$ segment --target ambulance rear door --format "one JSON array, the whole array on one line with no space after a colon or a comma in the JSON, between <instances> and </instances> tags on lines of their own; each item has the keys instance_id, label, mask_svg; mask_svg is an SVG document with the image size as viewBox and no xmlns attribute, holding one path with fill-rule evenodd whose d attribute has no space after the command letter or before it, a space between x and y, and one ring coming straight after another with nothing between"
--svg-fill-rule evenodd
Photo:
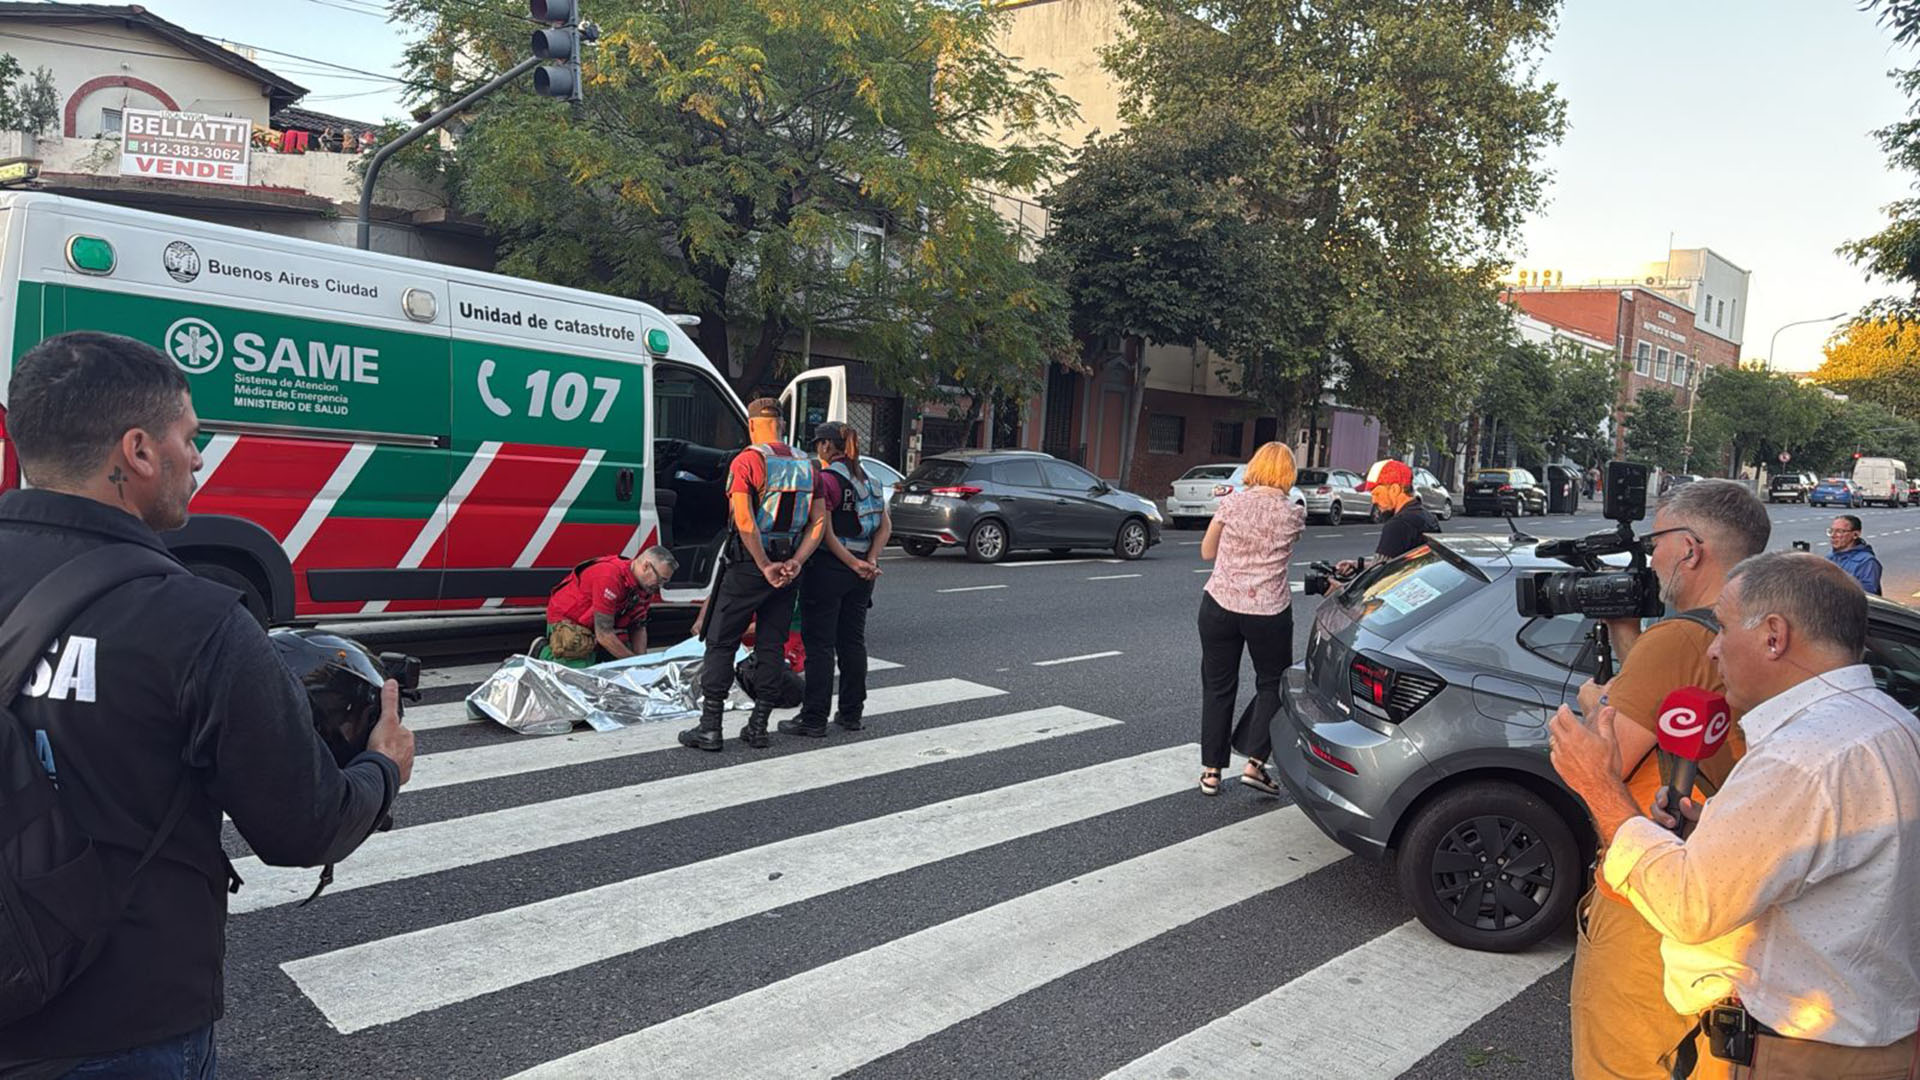
<instances>
[{"instance_id":1,"label":"ambulance rear door","mask_svg":"<svg viewBox=\"0 0 1920 1080\"><path fill-rule=\"evenodd\" d=\"M848 416L848 383L847 370L843 365L806 371L788 383L781 393L780 399L786 414L789 444L803 453L811 453L814 429L829 421L845 423Z\"/></svg>"}]
</instances>

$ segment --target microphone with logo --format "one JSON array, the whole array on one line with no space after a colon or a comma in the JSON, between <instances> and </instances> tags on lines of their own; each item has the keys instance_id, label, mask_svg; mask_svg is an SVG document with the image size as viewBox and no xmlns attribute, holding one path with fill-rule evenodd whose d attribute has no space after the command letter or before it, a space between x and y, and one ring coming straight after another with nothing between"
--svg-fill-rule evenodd
<instances>
[{"instance_id":1,"label":"microphone with logo","mask_svg":"<svg viewBox=\"0 0 1920 1080\"><path fill-rule=\"evenodd\" d=\"M1677 831L1683 839L1691 830L1692 824L1679 814L1679 798L1691 796L1699 771L1699 763L1713 757L1725 741L1731 724L1730 708L1724 695L1690 686L1672 691L1662 702L1657 727L1664 790L1657 798L1680 823Z\"/></svg>"}]
</instances>

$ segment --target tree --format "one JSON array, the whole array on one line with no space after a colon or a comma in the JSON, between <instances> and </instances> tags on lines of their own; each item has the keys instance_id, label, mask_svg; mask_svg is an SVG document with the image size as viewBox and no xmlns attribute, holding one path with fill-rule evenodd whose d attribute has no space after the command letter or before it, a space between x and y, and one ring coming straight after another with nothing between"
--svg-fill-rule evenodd
<instances>
[{"instance_id":1,"label":"tree","mask_svg":"<svg viewBox=\"0 0 1920 1080\"><path fill-rule=\"evenodd\" d=\"M1869 319L1913 320L1920 317L1920 198L1900 199L1884 208L1889 223L1876 235L1842 245L1837 251L1865 269L1871 277L1881 278L1903 291L1870 304L1862 314ZM1906 118L1875 132L1892 168L1916 175L1915 187L1920 188L1920 67L1893 70L1890 74L1909 103ZM1880 22L1892 30L1897 44L1908 45L1920 39L1920 0L1864 0L1863 9L1878 9Z\"/></svg>"},{"instance_id":2,"label":"tree","mask_svg":"<svg viewBox=\"0 0 1920 1080\"><path fill-rule=\"evenodd\" d=\"M1920 325L1880 320L1854 323L1825 347L1826 360L1814 374L1816 381L1834 391L1858 400L1872 401L1898 410L1906 416L1920 417Z\"/></svg>"},{"instance_id":3,"label":"tree","mask_svg":"<svg viewBox=\"0 0 1920 1080\"><path fill-rule=\"evenodd\" d=\"M1418 5L1392 0L1140 0L1126 9L1126 30L1105 59L1126 87L1122 114L1135 129L1209 130L1229 114L1248 138L1250 159L1234 179L1255 219L1272 230L1280 273L1261 275L1285 291L1276 306L1291 317L1267 323L1268 354L1243 356L1251 384L1275 387L1288 429L1293 408L1318 403L1326 390L1381 417L1394 432L1415 438L1467 413L1506 312L1496 303L1495 279L1522 217L1541 202L1540 152L1564 130L1563 107L1552 86L1537 79L1537 57L1549 38L1556 0L1442 0Z\"/></svg>"},{"instance_id":4,"label":"tree","mask_svg":"<svg viewBox=\"0 0 1920 1080\"><path fill-rule=\"evenodd\" d=\"M454 153L437 159L459 206L484 218L501 238L501 267L510 273L644 299L701 315L700 346L717 365L741 364L737 385L748 393L768 383L791 330L807 326L843 334L862 346L879 333L896 345L901 328L929 328L929 311L907 305L942 292L925 281L958 280L960 266L997 266L999 234L978 228L984 189L1023 190L1058 166L1062 151L1049 133L1073 113L1043 72L1022 72L992 42L1001 15L983 6L916 0L695 0L669 5L601 0L594 13L604 32L585 59L585 101L577 110L533 95L523 81L478 105ZM510 66L526 54L526 25L470 0L398 0L394 15L421 32L406 56L415 83L439 87ZM884 383L918 391L926 351L888 347L874 372ZM736 348L735 327L753 328L751 339Z\"/></svg>"},{"instance_id":5,"label":"tree","mask_svg":"<svg viewBox=\"0 0 1920 1080\"><path fill-rule=\"evenodd\" d=\"M1523 459L1542 462L1546 459L1545 434L1548 398L1552 396L1554 384L1554 358L1547 348L1511 337L1497 348L1494 360L1486 373L1476 405L1476 412L1490 419L1496 444L1503 433L1511 435Z\"/></svg>"},{"instance_id":6,"label":"tree","mask_svg":"<svg viewBox=\"0 0 1920 1080\"><path fill-rule=\"evenodd\" d=\"M1621 364L1615 355L1591 351L1563 340L1555 341L1550 389L1543 399L1540 431L1548 459L1563 455L1590 467L1611 457L1611 449L1600 433L1600 424L1611 412L1617 399Z\"/></svg>"},{"instance_id":7,"label":"tree","mask_svg":"<svg viewBox=\"0 0 1920 1080\"><path fill-rule=\"evenodd\" d=\"M1820 391L1799 384L1791 375L1750 369L1715 369L1703 380L1698 395L1698 408L1716 417L1731 448L1731 463L1735 469L1750 463L1764 471L1776 466L1778 452L1791 451L1815 433L1823 417Z\"/></svg>"},{"instance_id":8,"label":"tree","mask_svg":"<svg viewBox=\"0 0 1920 1080\"><path fill-rule=\"evenodd\" d=\"M1624 431L1627 454L1630 459L1670 471L1678 471L1681 467L1685 442L1684 417L1675 407L1673 396L1668 392L1651 388L1642 388L1625 412Z\"/></svg>"}]
</instances>

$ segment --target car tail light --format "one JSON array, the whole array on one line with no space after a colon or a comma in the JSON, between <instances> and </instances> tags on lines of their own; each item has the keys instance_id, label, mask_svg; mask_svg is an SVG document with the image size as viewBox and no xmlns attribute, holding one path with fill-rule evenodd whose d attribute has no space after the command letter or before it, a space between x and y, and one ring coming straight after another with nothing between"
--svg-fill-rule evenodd
<instances>
[{"instance_id":1,"label":"car tail light","mask_svg":"<svg viewBox=\"0 0 1920 1080\"><path fill-rule=\"evenodd\" d=\"M1358 656L1350 664L1350 693L1354 706L1374 718L1396 723L1403 722L1440 692L1446 683L1433 674L1395 668L1373 657Z\"/></svg>"},{"instance_id":2,"label":"car tail light","mask_svg":"<svg viewBox=\"0 0 1920 1080\"><path fill-rule=\"evenodd\" d=\"M6 419L6 410L4 405L0 405L0 491L10 490L19 486L20 478L17 457L11 449L7 436Z\"/></svg>"},{"instance_id":3,"label":"car tail light","mask_svg":"<svg viewBox=\"0 0 1920 1080\"><path fill-rule=\"evenodd\" d=\"M1316 488L1315 493L1324 495L1330 494L1332 490L1330 486L1323 485Z\"/></svg>"},{"instance_id":4,"label":"car tail light","mask_svg":"<svg viewBox=\"0 0 1920 1080\"><path fill-rule=\"evenodd\" d=\"M1218 484L1212 490L1213 497L1222 497L1232 494L1235 490L1232 484Z\"/></svg>"},{"instance_id":5,"label":"car tail light","mask_svg":"<svg viewBox=\"0 0 1920 1080\"><path fill-rule=\"evenodd\" d=\"M1351 775L1357 776L1357 770L1354 766L1332 754L1310 738L1307 742L1309 750L1315 758Z\"/></svg>"},{"instance_id":6,"label":"car tail light","mask_svg":"<svg viewBox=\"0 0 1920 1080\"><path fill-rule=\"evenodd\" d=\"M966 485L954 485L933 488L930 494L937 496L964 499L981 493L982 489L978 486Z\"/></svg>"},{"instance_id":7,"label":"car tail light","mask_svg":"<svg viewBox=\"0 0 1920 1080\"><path fill-rule=\"evenodd\" d=\"M1501 493L1511 493L1514 489L1512 485L1508 484L1503 484L1497 489Z\"/></svg>"}]
</instances>

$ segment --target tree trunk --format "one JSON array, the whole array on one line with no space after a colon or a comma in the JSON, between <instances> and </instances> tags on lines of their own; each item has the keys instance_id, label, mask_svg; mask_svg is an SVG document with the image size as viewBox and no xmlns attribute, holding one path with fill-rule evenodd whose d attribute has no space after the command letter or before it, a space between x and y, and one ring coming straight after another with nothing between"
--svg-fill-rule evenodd
<instances>
[{"instance_id":1,"label":"tree trunk","mask_svg":"<svg viewBox=\"0 0 1920 1080\"><path fill-rule=\"evenodd\" d=\"M743 397L754 396L773 375L779 346L783 342L789 327L785 321L769 318L762 321L759 334L751 351L744 359L742 373L736 388Z\"/></svg>"},{"instance_id":2,"label":"tree trunk","mask_svg":"<svg viewBox=\"0 0 1920 1080\"><path fill-rule=\"evenodd\" d=\"M1144 339L1131 335L1122 342L1122 362L1127 366L1128 388L1125 425L1122 432L1119 486L1126 488L1130 487L1133 462L1137 447L1137 434L1143 405L1145 368L1144 359Z\"/></svg>"}]
</instances>

